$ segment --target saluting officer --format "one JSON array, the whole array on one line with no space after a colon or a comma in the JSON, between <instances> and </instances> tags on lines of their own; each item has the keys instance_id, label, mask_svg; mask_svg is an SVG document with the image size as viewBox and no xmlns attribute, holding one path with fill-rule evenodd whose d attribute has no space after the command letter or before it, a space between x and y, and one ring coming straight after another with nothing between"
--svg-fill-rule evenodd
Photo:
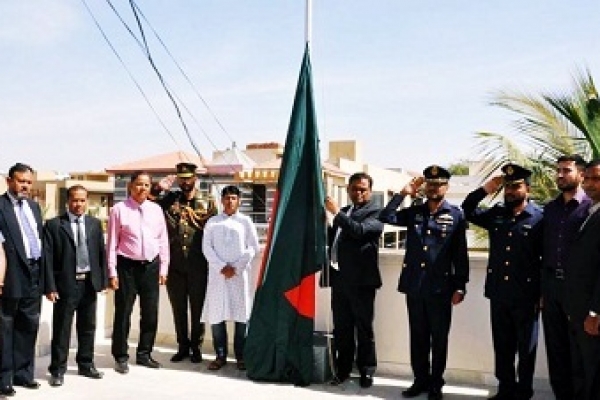
<instances>
[{"instance_id":1,"label":"saluting officer","mask_svg":"<svg viewBox=\"0 0 600 400\"><path fill-rule=\"evenodd\" d=\"M487 275L485 285L485 295L490 301L491 326L495 358L495 373L499 383L497 394L490 399L530 399L533 395L532 384L536 357L540 290L540 280L542 245L542 209L529 199L531 171L518 165L510 163L502 168L503 176L496 176L468 195L462 205L467 220L487 230L489 234L490 248ZM504 186L504 203L488 208L478 207L478 203L488 195L495 193ZM515 374L515 356L518 352L518 366Z\"/></svg>"},{"instance_id":2,"label":"saluting officer","mask_svg":"<svg viewBox=\"0 0 600 400\"><path fill-rule=\"evenodd\" d=\"M415 178L402 189L399 194L395 194L389 203L382 211L379 218L384 223L407 227L406 255L399 283L398 290L406 294L410 332L411 365L414 375L414 384L402 393L403 397L415 397L424 392L428 392L428 399L442 399L443 375L446 365L449 333L451 322L452 306L462 302L469 273L466 233L466 223L462 210L444 200L451 174L445 169L435 164L423 170L424 177ZM396 210L407 196L415 196L424 181L425 182L426 203Z\"/></svg>"},{"instance_id":3,"label":"saluting officer","mask_svg":"<svg viewBox=\"0 0 600 400\"><path fill-rule=\"evenodd\" d=\"M214 201L202 199L196 187L196 165L191 163L178 163L176 167L177 175L167 177L161 180L153 192L156 196L156 201L164 210L169 237L171 257L169 267L169 279L166 286L173 313L178 348L178 352L171 358L171 362L179 362L189 357L192 363L198 363L202 361L201 349L205 332L205 325L200 321L205 298L207 282L208 264L202 252L202 243L203 229L207 220L217 212ZM170 190L176 179L180 190ZM188 303L189 305L191 330L188 326Z\"/></svg>"}]
</instances>

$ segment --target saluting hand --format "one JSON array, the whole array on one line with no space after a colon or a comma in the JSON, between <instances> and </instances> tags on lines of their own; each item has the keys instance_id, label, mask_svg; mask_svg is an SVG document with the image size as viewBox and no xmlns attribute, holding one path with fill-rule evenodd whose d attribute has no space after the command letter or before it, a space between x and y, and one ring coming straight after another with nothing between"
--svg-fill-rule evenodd
<instances>
[{"instance_id":1,"label":"saluting hand","mask_svg":"<svg viewBox=\"0 0 600 400\"><path fill-rule=\"evenodd\" d=\"M420 176L412 179L407 183L401 191L400 194L404 195L404 196L408 195L412 197L415 197L418 192L419 189L423 184L425 180L424 177Z\"/></svg>"},{"instance_id":2,"label":"saluting hand","mask_svg":"<svg viewBox=\"0 0 600 400\"><path fill-rule=\"evenodd\" d=\"M491 194L497 192L501 187L503 183L503 179L502 176L495 176L488 181L484 184L483 188L487 194Z\"/></svg>"},{"instance_id":3,"label":"saluting hand","mask_svg":"<svg viewBox=\"0 0 600 400\"><path fill-rule=\"evenodd\" d=\"M168 175L160 180L158 183L159 188L164 191L168 191L172 186L176 179L176 175Z\"/></svg>"}]
</instances>

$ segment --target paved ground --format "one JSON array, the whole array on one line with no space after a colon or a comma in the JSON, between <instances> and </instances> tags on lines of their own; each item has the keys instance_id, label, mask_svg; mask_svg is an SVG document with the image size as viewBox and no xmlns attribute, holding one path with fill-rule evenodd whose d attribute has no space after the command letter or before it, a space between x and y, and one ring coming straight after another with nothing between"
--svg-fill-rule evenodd
<instances>
[{"instance_id":1,"label":"paved ground","mask_svg":"<svg viewBox=\"0 0 600 400\"><path fill-rule=\"evenodd\" d=\"M174 352L173 348L157 347L153 355L164 367L157 370L131 365L129 374L121 375L115 372L108 342L97 344L96 366L106 374L102 380L94 380L78 376L74 360L74 352L71 353L68 372L65 376L65 385L59 388L50 387L47 382L49 357L42 357L37 360L36 378L42 384L39 390L30 390L16 387L17 393L15 397L29 400L41 399L80 400L109 399L113 400L124 399L158 400L181 399L271 399L275 400L312 399L340 399L348 396L369 399L402 399L400 392L410 384L410 378L386 377L376 376L374 386L369 389L360 389L356 378L339 387L322 384L314 384L306 388L300 388L287 384L259 383L250 381L231 363L217 373L208 371L206 361L200 364L192 364L187 361L175 364L168 361ZM446 400L485 399L495 389L487 387L473 387L446 385L444 391ZM548 393L537 393L535 400L548 400L554 397ZM419 399L426 399L426 395L422 395Z\"/></svg>"}]
</instances>

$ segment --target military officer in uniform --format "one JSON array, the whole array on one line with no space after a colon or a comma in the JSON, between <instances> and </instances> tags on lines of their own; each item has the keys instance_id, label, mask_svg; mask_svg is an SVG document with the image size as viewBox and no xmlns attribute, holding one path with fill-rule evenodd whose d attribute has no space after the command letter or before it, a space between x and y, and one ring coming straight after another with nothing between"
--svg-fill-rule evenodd
<instances>
[{"instance_id":1,"label":"military officer in uniform","mask_svg":"<svg viewBox=\"0 0 600 400\"><path fill-rule=\"evenodd\" d=\"M467 220L487 230L489 234L490 248L484 295L490 300L491 327L495 358L495 373L499 383L497 394L490 399L530 399L533 395L533 379L537 344L540 291L540 280L542 245L542 209L529 199L531 171L518 165L510 163L501 168L504 175L493 178L467 196L462 205ZM504 186L504 203L488 208L477 207L479 203L488 195L498 192ZM515 354L518 354L518 365L515 373Z\"/></svg>"},{"instance_id":2,"label":"military officer in uniform","mask_svg":"<svg viewBox=\"0 0 600 400\"><path fill-rule=\"evenodd\" d=\"M202 361L201 349L205 332L205 325L200 321L206 293L208 266L207 261L202 252L203 228L208 218L217 213L214 201L202 199L196 187L196 165L182 162L176 165L177 177L169 176L161 180L153 192L156 202L164 209L170 245L169 279L166 286L173 313L178 349L171 359L172 362L179 362L189 357L191 362L198 363ZM170 190L176 179L180 190ZM190 312L188 318L188 306Z\"/></svg>"},{"instance_id":3,"label":"military officer in uniform","mask_svg":"<svg viewBox=\"0 0 600 400\"><path fill-rule=\"evenodd\" d=\"M384 223L407 227L406 254L398 288L399 291L405 293L409 319L411 363L414 375L414 384L402 393L403 397L415 397L426 391L429 399L442 399L443 375L446 365L449 333L451 322L452 306L462 302L469 273L466 237L466 224L462 211L444 199L451 174L445 169L435 164L423 170L423 177L414 178L399 193L394 195L389 203L381 212L379 218ZM407 196L415 197L424 182L426 199L423 204L417 204L397 210Z\"/></svg>"}]
</instances>

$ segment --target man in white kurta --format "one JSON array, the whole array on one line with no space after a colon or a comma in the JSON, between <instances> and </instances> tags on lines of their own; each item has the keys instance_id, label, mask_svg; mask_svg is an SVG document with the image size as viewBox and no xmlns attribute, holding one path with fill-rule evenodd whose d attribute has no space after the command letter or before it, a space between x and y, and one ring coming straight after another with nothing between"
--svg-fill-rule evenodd
<instances>
[{"instance_id":1,"label":"man in white kurta","mask_svg":"<svg viewBox=\"0 0 600 400\"><path fill-rule=\"evenodd\" d=\"M210 324L212 333L216 359L208 365L210 370L218 370L226 364L227 352L227 334L225 321L235 321L234 350L238 369L244 370L243 351L246 333L246 325L250 310L248 275L252 260L259 251L259 245L257 231L252 221L249 217L238 212L240 197L240 190L234 186L227 186L222 190L221 199L223 206L223 212L209 219L204 229L203 244L203 252L209 264L208 282L202 320Z\"/></svg>"}]
</instances>

